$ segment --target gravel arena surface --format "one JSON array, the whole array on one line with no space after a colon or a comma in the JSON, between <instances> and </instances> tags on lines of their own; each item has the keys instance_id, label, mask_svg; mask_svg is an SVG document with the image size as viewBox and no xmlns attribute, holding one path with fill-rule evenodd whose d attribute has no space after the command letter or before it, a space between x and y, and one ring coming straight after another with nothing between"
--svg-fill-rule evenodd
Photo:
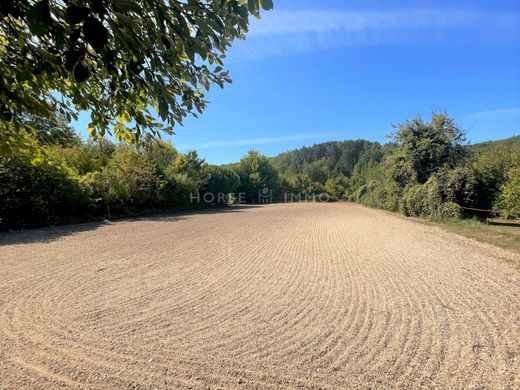
<instances>
[{"instance_id":1,"label":"gravel arena surface","mask_svg":"<svg viewBox=\"0 0 520 390\"><path fill-rule=\"evenodd\" d=\"M223 210L161 215L114 222L84 224L0 234L0 389L108 388L121 389L232 388L467 388L520 389L520 256L428 226L386 213L347 203L304 203L260 206L238 206Z\"/></svg>"}]
</instances>

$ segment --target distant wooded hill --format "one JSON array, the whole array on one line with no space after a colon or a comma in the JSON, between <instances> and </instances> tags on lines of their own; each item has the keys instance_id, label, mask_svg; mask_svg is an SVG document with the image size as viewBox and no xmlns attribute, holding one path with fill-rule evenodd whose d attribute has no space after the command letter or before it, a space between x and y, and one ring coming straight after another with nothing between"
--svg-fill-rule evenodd
<instances>
[{"instance_id":1,"label":"distant wooded hill","mask_svg":"<svg viewBox=\"0 0 520 390\"><path fill-rule=\"evenodd\" d=\"M383 156L394 150L398 146L391 142L383 145L379 143L360 139L358 140L330 141L285 152L271 158L271 162L281 173L292 174L298 174L307 173L316 181L326 182L323 180L326 176L325 171L337 175L351 176L357 163L365 164L369 161L381 162ZM515 149L520 150L520 135L504 139L464 145L473 157L477 157L494 149Z\"/></svg>"}]
</instances>

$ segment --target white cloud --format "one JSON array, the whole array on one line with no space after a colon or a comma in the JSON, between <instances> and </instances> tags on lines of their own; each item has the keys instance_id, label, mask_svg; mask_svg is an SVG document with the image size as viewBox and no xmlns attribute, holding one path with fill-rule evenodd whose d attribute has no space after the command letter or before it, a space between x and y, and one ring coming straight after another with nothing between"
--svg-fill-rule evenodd
<instances>
[{"instance_id":1,"label":"white cloud","mask_svg":"<svg viewBox=\"0 0 520 390\"><path fill-rule=\"evenodd\" d=\"M266 13L262 19L252 25L249 36L265 34L278 34L335 31L355 31L364 29L421 28L436 26L443 26L441 27L468 25L480 19L482 15L456 10L409 9L378 12L372 11L315 11L311 10L291 11L275 11L271 13Z\"/></svg>"},{"instance_id":2,"label":"white cloud","mask_svg":"<svg viewBox=\"0 0 520 390\"><path fill-rule=\"evenodd\" d=\"M466 119L472 119L476 120L481 119L493 119L499 117L520 117L520 107L511 107L509 108L502 108L482 111L473 113L466 115Z\"/></svg>"},{"instance_id":3,"label":"white cloud","mask_svg":"<svg viewBox=\"0 0 520 390\"><path fill-rule=\"evenodd\" d=\"M206 149L225 148L237 146L251 146L274 143L292 141L297 141L315 139L315 140L322 139L327 139L336 135L329 133L302 133L300 134L295 134L276 136L232 140L216 141L211 141L186 145L175 145L180 149L184 150L193 149Z\"/></svg>"},{"instance_id":4,"label":"white cloud","mask_svg":"<svg viewBox=\"0 0 520 390\"><path fill-rule=\"evenodd\" d=\"M234 61L253 60L268 57L284 55L326 48L367 46L372 45L417 43L422 44L446 40L450 42L487 42L514 41L520 37L520 13L490 13L452 9L417 8L380 11L314 10L276 10L264 13L261 20L253 20L247 38L244 42L236 42L230 53L230 59Z\"/></svg>"}]
</instances>

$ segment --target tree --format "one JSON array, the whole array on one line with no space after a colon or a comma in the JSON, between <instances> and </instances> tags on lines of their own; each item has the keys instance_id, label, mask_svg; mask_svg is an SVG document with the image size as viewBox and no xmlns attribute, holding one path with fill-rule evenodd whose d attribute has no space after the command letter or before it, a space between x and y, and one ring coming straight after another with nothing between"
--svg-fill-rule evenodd
<instances>
[{"instance_id":1,"label":"tree","mask_svg":"<svg viewBox=\"0 0 520 390\"><path fill-rule=\"evenodd\" d=\"M0 145L9 150L16 146L16 140L23 135L23 124L20 120L21 113L50 118L56 109L70 121L78 110L91 110L89 131L92 136L101 136L111 131L117 139L136 143L145 136L157 136L162 131L173 133L173 126L189 114L198 115L205 107L204 92L214 83L221 86L230 81L228 72L222 69L225 54L233 39L243 39L247 31L249 14L259 16L259 8L272 9L272 0L175 0L166 2L159 0L91 0L87 1L12 0L0 2ZM151 108L155 110L166 126L156 121Z\"/></svg>"},{"instance_id":2,"label":"tree","mask_svg":"<svg viewBox=\"0 0 520 390\"><path fill-rule=\"evenodd\" d=\"M116 149L116 145L105 139L101 139L96 141L91 140L87 142L65 148L60 148L57 150L67 166L74 169L78 174L83 175L96 171L101 171L109 162Z\"/></svg>"},{"instance_id":3,"label":"tree","mask_svg":"<svg viewBox=\"0 0 520 390\"><path fill-rule=\"evenodd\" d=\"M128 211L136 207L140 207L152 204L155 196L158 185L158 181L154 165L148 161L136 148L128 145L122 145L116 149L107 165L99 172L95 172L92 176L90 182L93 187L94 195L100 197L107 206L112 206L117 210Z\"/></svg>"},{"instance_id":4,"label":"tree","mask_svg":"<svg viewBox=\"0 0 520 390\"><path fill-rule=\"evenodd\" d=\"M442 167L453 168L462 161L465 156L465 151L462 144L465 140L465 135L463 131L457 127L453 119L449 118L446 114L433 112L430 123L424 122L420 117L400 124L394 138L399 148L400 157L396 161L406 167L407 171L411 166L416 174L417 179L420 184L426 182L431 175Z\"/></svg>"},{"instance_id":5,"label":"tree","mask_svg":"<svg viewBox=\"0 0 520 390\"><path fill-rule=\"evenodd\" d=\"M207 166L206 171L207 176L208 180L206 186L206 191L215 195L217 197L219 193L222 194L227 194L232 193L236 191L240 184L240 178L237 173L229 169L217 166Z\"/></svg>"},{"instance_id":6,"label":"tree","mask_svg":"<svg viewBox=\"0 0 520 390\"><path fill-rule=\"evenodd\" d=\"M478 174L480 183L479 194L479 207L487 209L493 208L496 204L500 195L501 188L507 180L509 171L513 168L520 166L520 142L515 142L513 137L509 143L503 141L491 144L486 143L483 151L476 155L472 165Z\"/></svg>"},{"instance_id":7,"label":"tree","mask_svg":"<svg viewBox=\"0 0 520 390\"><path fill-rule=\"evenodd\" d=\"M80 139L73 128L68 123L67 119L62 115L57 114L47 118L24 115L22 120L25 126L30 128L33 130L37 140L42 145L53 146L70 147L79 145Z\"/></svg>"},{"instance_id":8,"label":"tree","mask_svg":"<svg viewBox=\"0 0 520 390\"><path fill-rule=\"evenodd\" d=\"M153 142L148 143L144 146L143 151L145 158L155 165L156 169L160 174L164 174L165 169L171 164L172 164L179 155L178 151L174 147L171 143L166 141L158 140Z\"/></svg>"},{"instance_id":9,"label":"tree","mask_svg":"<svg viewBox=\"0 0 520 390\"><path fill-rule=\"evenodd\" d=\"M338 182L340 182L340 178L335 179L337 180L331 178L326 181L324 186L325 190L328 194L336 199L343 199L345 192L345 188Z\"/></svg>"},{"instance_id":10,"label":"tree","mask_svg":"<svg viewBox=\"0 0 520 390\"><path fill-rule=\"evenodd\" d=\"M89 203L89 189L81 183L78 176L71 169L55 164L32 164L30 156L19 155L11 157L0 157L0 230L4 228L36 226L71 220L71 217L79 217L87 210Z\"/></svg>"},{"instance_id":11,"label":"tree","mask_svg":"<svg viewBox=\"0 0 520 390\"><path fill-rule=\"evenodd\" d=\"M164 180L159 193L159 197L163 206L173 206L185 205L191 200L190 195L199 193L207 181L207 176L205 170L206 164L204 159L199 158L197 152L190 151L186 154L178 154L176 158L164 170Z\"/></svg>"},{"instance_id":12,"label":"tree","mask_svg":"<svg viewBox=\"0 0 520 390\"><path fill-rule=\"evenodd\" d=\"M510 169L508 173L506 182L502 185L499 206L500 211L503 216L507 218L520 217L520 167Z\"/></svg>"},{"instance_id":13,"label":"tree","mask_svg":"<svg viewBox=\"0 0 520 390\"><path fill-rule=\"evenodd\" d=\"M237 168L241 183L239 191L245 193L246 201L251 202L257 202L258 192L266 188L272 191L276 191L278 184L278 174L276 170L271 164L268 158L260 154L259 152L251 150L240 161Z\"/></svg>"}]
</instances>

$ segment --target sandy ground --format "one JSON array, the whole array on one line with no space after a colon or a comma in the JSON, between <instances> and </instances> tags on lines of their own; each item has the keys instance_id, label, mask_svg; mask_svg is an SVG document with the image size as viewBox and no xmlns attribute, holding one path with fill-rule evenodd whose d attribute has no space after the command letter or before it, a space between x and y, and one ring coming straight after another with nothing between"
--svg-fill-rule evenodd
<instances>
[{"instance_id":1,"label":"sandy ground","mask_svg":"<svg viewBox=\"0 0 520 390\"><path fill-rule=\"evenodd\" d=\"M520 388L520 277L519 256L428 226L355 205L337 203L277 205L233 208L227 211L179 214L107 223L84 224L0 235L0 389L95 388L140 389L185 388L376 388L385 387Z\"/></svg>"}]
</instances>

